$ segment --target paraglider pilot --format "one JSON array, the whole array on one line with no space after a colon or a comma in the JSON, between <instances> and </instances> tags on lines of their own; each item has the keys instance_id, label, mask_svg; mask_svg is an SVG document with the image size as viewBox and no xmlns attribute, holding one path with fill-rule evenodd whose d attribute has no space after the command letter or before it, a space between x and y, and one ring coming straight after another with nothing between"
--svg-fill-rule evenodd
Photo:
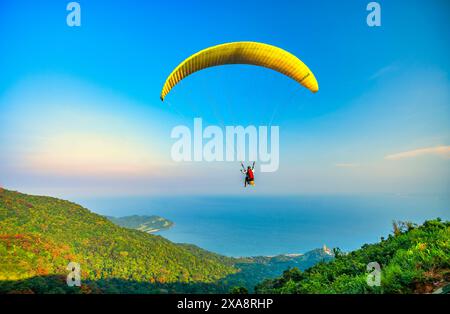
<instances>
[{"instance_id":1,"label":"paraglider pilot","mask_svg":"<svg viewBox=\"0 0 450 314\"><path fill-rule=\"evenodd\" d=\"M253 162L252 167L248 166L246 170L242 162L241 163L242 169L240 170L244 175L245 173L244 186L245 188L247 185L248 184L253 186L255 185L254 180L254 172L255 162Z\"/></svg>"}]
</instances>

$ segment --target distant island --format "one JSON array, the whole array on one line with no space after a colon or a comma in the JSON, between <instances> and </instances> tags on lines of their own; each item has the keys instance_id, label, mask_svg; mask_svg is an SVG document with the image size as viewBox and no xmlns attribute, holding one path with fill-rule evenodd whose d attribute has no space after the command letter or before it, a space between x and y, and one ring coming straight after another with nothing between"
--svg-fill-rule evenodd
<instances>
[{"instance_id":1,"label":"distant island","mask_svg":"<svg viewBox=\"0 0 450 314\"><path fill-rule=\"evenodd\" d=\"M105 217L115 224L122 227L139 230L144 232L151 233L157 232L161 230L167 229L173 226L173 222L167 219L154 215L148 216L130 215L132 216L117 217L107 216Z\"/></svg>"}]
</instances>

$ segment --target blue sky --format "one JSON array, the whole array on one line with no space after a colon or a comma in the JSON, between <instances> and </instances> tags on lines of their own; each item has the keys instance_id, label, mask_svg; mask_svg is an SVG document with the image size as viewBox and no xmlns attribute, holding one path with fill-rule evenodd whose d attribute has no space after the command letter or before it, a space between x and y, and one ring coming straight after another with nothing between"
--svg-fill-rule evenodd
<instances>
[{"instance_id":1,"label":"blue sky","mask_svg":"<svg viewBox=\"0 0 450 314\"><path fill-rule=\"evenodd\" d=\"M66 196L97 194L243 194L238 165L231 163L175 163L170 159L171 129L177 124L192 124L193 117L202 117L207 124L244 125L266 125L273 117L273 124L280 126L280 168L278 172L258 175L258 187L250 193L295 194L366 193L411 193L446 194L450 192L449 148L450 142L449 26L447 1L379 1L382 9L382 27L371 28L366 25L366 1L194 1L81 1L81 27L67 27L66 22L66 1L1 1L0 11L0 185L28 192ZM167 98L169 104L160 102L159 95L166 77L178 63L193 53L212 45L241 40L258 41L276 45L296 55L310 67L319 81L320 91L313 95L293 81L273 71L252 66L231 66L204 70L186 79L173 89Z\"/></svg>"}]
</instances>

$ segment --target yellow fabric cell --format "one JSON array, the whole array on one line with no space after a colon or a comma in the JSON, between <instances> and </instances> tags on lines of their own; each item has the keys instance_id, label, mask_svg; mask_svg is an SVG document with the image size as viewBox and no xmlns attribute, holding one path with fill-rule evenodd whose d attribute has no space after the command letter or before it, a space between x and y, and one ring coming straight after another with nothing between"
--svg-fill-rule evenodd
<instances>
[{"instance_id":1,"label":"yellow fabric cell","mask_svg":"<svg viewBox=\"0 0 450 314\"><path fill-rule=\"evenodd\" d=\"M293 79L314 93L319 90L318 83L314 75L306 65L302 61L292 54L280 48L267 44L255 42L232 42L210 47L200 51L186 59L176 67L166 80L160 96L162 101L173 87L181 80L193 73L209 67L231 64L247 64L265 67L281 73Z\"/></svg>"}]
</instances>

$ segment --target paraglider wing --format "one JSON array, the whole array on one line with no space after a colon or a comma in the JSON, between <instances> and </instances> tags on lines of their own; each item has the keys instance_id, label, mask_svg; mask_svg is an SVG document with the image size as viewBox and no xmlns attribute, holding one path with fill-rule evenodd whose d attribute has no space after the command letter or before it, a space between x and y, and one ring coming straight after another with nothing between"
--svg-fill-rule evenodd
<instances>
[{"instance_id":1,"label":"paraglider wing","mask_svg":"<svg viewBox=\"0 0 450 314\"><path fill-rule=\"evenodd\" d=\"M207 48L189 57L176 67L166 80L162 90L160 98L163 101L166 96L175 85L191 74L206 68L229 64L247 64L265 67L281 73L293 79L314 93L319 89L317 81L314 75L310 70L302 61L292 54L280 48L267 44L255 42L231 42Z\"/></svg>"}]
</instances>

